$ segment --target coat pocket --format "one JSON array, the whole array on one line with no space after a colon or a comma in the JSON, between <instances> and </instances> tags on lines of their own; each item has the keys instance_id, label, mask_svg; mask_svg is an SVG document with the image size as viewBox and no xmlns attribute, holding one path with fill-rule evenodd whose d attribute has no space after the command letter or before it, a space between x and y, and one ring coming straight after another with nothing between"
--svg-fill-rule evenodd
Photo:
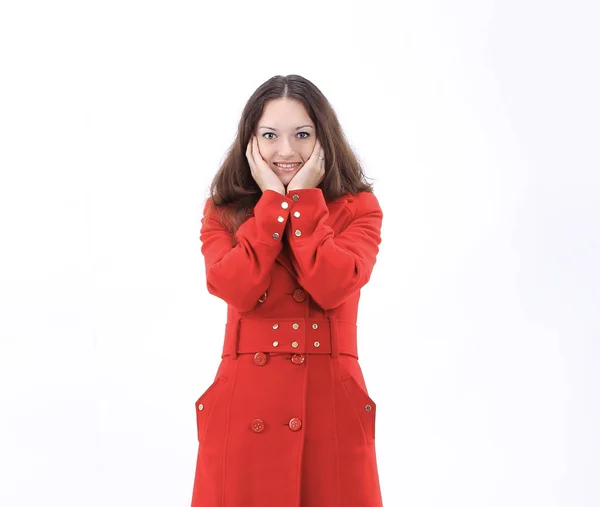
<instances>
[{"instance_id":1,"label":"coat pocket","mask_svg":"<svg viewBox=\"0 0 600 507\"><path fill-rule=\"evenodd\" d=\"M202 442L205 438L214 409L220 399L224 389L224 386L227 382L227 378L219 375L198 399L195 403L196 410L197 432L198 441Z\"/></svg>"},{"instance_id":2,"label":"coat pocket","mask_svg":"<svg viewBox=\"0 0 600 507\"><path fill-rule=\"evenodd\" d=\"M358 381L355 376L347 372L342 374L341 379L347 398L353 409L362 429L367 445L372 445L375 440L376 414L376 404L362 385Z\"/></svg>"}]
</instances>

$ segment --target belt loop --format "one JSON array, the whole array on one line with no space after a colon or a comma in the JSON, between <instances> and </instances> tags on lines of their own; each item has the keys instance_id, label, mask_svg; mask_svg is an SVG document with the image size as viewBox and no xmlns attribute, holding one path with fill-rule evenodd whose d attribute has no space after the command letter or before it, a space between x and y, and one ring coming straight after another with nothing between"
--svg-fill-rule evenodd
<instances>
[{"instance_id":1,"label":"belt loop","mask_svg":"<svg viewBox=\"0 0 600 507\"><path fill-rule=\"evenodd\" d=\"M238 355L239 339L240 335L241 319L237 319L235 323L234 338L233 342L232 359L236 360L237 358L238 360Z\"/></svg>"},{"instance_id":2,"label":"belt loop","mask_svg":"<svg viewBox=\"0 0 600 507\"><path fill-rule=\"evenodd\" d=\"M229 356L233 359L238 359L238 352L240 329L240 319L238 319L234 321L227 321L225 325L225 336L222 357Z\"/></svg>"},{"instance_id":3,"label":"belt loop","mask_svg":"<svg viewBox=\"0 0 600 507\"><path fill-rule=\"evenodd\" d=\"M330 333L331 353L332 357L338 357L339 353L339 340L337 323L337 319L333 318L329 315L327 311L326 311L329 321Z\"/></svg>"}]
</instances>

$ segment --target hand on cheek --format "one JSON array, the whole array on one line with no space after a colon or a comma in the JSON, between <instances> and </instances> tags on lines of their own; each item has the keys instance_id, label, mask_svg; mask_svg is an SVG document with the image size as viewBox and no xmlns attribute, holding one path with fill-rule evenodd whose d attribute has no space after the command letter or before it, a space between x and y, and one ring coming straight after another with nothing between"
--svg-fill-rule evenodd
<instances>
[{"instance_id":1,"label":"hand on cheek","mask_svg":"<svg viewBox=\"0 0 600 507\"><path fill-rule=\"evenodd\" d=\"M317 139L311 155L308 160L289 183L286 189L286 192L296 189L307 188L315 188L323 180L325 173L324 151L321 147L320 143Z\"/></svg>"}]
</instances>

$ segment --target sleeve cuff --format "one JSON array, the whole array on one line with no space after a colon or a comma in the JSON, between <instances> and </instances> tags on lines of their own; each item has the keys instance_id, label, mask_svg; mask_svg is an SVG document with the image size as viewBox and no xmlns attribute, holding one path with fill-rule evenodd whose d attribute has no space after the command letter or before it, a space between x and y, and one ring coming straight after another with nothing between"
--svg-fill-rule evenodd
<instances>
[{"instance_id":1,"label":"sleeve cuff","mask_svg":"<svg viewBox=\"0 0 600 507\"><path fill-rule=\"evenodd\" d=\"M292 237L299 239L312 235L319 225L323 223L329 215L329 211L325 199L323 192L320 188L307 188L289 191L286 195L293 204L290 209L291 233Z\"/></svg>"},{"instance_id":2,"label":"sleeve cuff","mask_svg":"<svg viewBox=\"0 0 600 507\"><path fill-rule=\"evenodd\" d=\"M293 206L294 202L291 198L276 191L267 189L262 194L254 208L254 217L246 221L237 231L243 234L246 230L245 225L251 221L255 221L256 231L258 235L258 240L263 242L281 245L286 225Z\"/></svg>"}]
</instances>

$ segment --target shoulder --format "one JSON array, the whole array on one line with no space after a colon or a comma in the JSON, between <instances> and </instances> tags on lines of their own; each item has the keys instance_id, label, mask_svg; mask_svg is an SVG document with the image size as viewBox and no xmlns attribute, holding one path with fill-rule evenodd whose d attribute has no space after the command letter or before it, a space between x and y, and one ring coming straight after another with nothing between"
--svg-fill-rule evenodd
<instances>
[{"instance_id":1,"label":"shoulder","mask_svg":"<svg viewBox=\"0 0 600 507\"><path fill-rule=\"evenodd\" d=\"M203 213L202 222L213 221L219 222L222 225L226 225L231 220L232 212L232 207L231 203L221 204L216 204L212 197L208 197L205 201L203 209Z\"/></svg>"},{"instance_id":2,"label":"shoulder","mask_svg":"<svg viewBox=\"0 0 600 507\"><path fill-rule=\"evenodd\" d=\"M381 207L377 198L373 192L364 191L354 194L348 193L341 197L345 200L345 205L354 216L361 215L367 213L382 213Z\"/></svg>"}]
</instances>

